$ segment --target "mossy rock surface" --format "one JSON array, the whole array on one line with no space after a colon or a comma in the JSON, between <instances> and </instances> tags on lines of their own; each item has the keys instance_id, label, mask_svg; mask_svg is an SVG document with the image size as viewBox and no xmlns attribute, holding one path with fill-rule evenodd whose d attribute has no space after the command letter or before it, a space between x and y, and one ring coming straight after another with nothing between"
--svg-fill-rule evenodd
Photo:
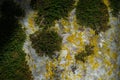
<instances>
[{"instance_id":1,"label":"mossy rock surface","mask_svg":"<svg viewBox=\"0 0 120 80\"><path fill-rule=\"evenodd\" d=\"M112 13L116 18L118 15L119 13L120 15L119 11L120 13L120 0L109 0L110 2L110 6L113 10L112 9Z\"/></svg>"},{"instance_id":2,"label":"mossy rock surface","mask_svg":"<svg viewBox=\"0 0 120 80\"><path fill-rule=\"evenodd\" d=\"M40 27L43 26L46 28L51 27L53 24L54 26L54 22L55 20L59 20L59 19L67 17L69 12L73 9L74 6L73 5L75 2L75 0L31 0L31 4L32 8L38 11L38 15L35 20L36 22Z\"/></svg>"},{"instance_id":3,"label":"mossy rock surface","mask_svg":"<svg viewBox=\"0 0 120 80\"><path fill-rule=\"evenodd\" d=\"M96 30L96 32L104 31L108 29L109 27L107 25L109 18L108 11L106 5L101 1L103 0L79 0L79 1L76 7L76 15L78 24L82 25L83 26L90 27L95 30Z\"/></svg>"},{"instance_id":4,"label":"mossy rock surface","mask_svg":"<svg viewBox=\"0 0 120 80\"><path fill-rule=\"evenodd\" d=\"M88 56L92 55L94 53L93 49L94 47L90 45L86 45L85 48L85 50L84 50L76 55L75 54L75 58L78 62L79 61L85 62L87 57Z\"/></svg>"},{"instance_id":5,"label":"mossy rock surface","mask_svg":"<svg viewBox=\"0 0 120 80\"><path fill-rule=\"evenodd\" d=\"M50 31L44 30L46 31L42 30L44 31L39 31L34 34L30 36L30 40L31 38L33 48L37 51L38 54L39 52L39 55L43 55L45 52L45 55L52 56L54 53L54 51L59 51L61 48L62 41L62 37L58 35L58 33L54 31Z\"/></svg>"}]
</instances>

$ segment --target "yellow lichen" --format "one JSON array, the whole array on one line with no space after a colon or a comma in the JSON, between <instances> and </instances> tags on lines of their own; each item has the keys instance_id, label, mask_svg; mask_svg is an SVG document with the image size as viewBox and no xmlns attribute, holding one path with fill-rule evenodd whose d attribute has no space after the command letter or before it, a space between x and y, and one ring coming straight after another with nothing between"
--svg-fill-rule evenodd
<instances>
[{"instance_id":1,"label":"yellow lichen","mask_svg":"<svg viewBox=\"0 0 120 80\"><path fill-rule=\"evenodd\" d=\"M118 55L117 53L112 53L111 56L113 59L117 59Z\"/></svg>"},{"instance_id":2,"label":"yellow lichen","mask_svg":"<svg viewBox=\"0 0 120 80\"><path fill-rule=\"evenodd\" d=\"M36 64L34 64L34 69L36 69Z\"/></svg>"},{"instance_id":3,"label":"yellow lichen","mask_svg":"<svg viewBox=\"0 0 120 80\"><path fill-rule=\"evenodd\" d=\"M90 40L90 44L95 47L96 46L97 48L98 44L98 35L93 36Z\"/></svg>"},{"instance_id":4,"label":"yellow lichen","mask_svg":"<svg viewBox=\"0 0 120 80\"><path fill-rule=\"evenodd\" d=\"M67 26L69 25L68 21L64 19L61 19L61 21L62 25Z\"/></svg>"},{"instance_id":5,"label":"yellow lichen","mask_svg":"<svg viewBox=\"0 0 120 80\"><path fill-rule=\"evenodd\" d=\"M106 73L110 76L112 74L112 70L110 70Z\"/></svg>"},{"instance_id":6,"label":"yellow lichen","mask_svg":"<svg viewBox=\"0 0 120 80\"><path fill-rule=\"evenodd\" d=\"M111 66L111 62L109 60L105 59L104 58L104 62L107 68L109 66L110 67Z\"/></svg>"},{"instance_id":7,"label":"yellow lichen","mask_svg":"<svg viewBox=\"0 0 120 80\"><path fill-rule=\"evenodd\" d=\"M70 28L64 26L64 32L67 32L65 33L70 32Z\"/></svg>"},{"instance_id":8,"label":"yellow lichen","mask_svg":"<svg viewBox=\"0 0 120 80\"><path fill-rule=\"evenodd\" d=\"M109 0L103 0L104 3L108 8L110 3L109 2Z\"/></svg>"},{"instance_id":9,"label":"yellow lichen","mask_svg":"<svg viewBox=\"0 0 120 80\"><path fill-rule=\"evenodd\" d=\"M34 24L34 15L32 15L28 17L28 25L33 32L35 31Z\"/></svg>"},{"instance_id":10,"label":"yellow lichen","mask_svg":"<svg viewBox=\"0 0 120 80\"><path fill-rule=\"evenodd\" d=\"M78 25L76 22L73 22L74 30L78 30L79 26Z\"/></svg>"},{"instance_id":11,"label":"yellow lichen","mask_svg":"<svg viewBox=\"0 0 120 80\"><path fill-rule=\"evenodd\" d=\"M90 33L91 35L95 35L95 31L92 29L90 29Z\"/></svg>"},{"instance_id":12,"label":"yellow lichen","mask_svg":"<svg viewBox=\"0 0 120 80\"><path fill-rule=\"evenodd\" d=\"M98 68L100 64L96 62L97 63L93 63L92 66L93 69L97 69Z\"/></svg>"},{"instance_id":13,"label":"yellow lichen","mask_svg":"<svg viewBox=\"0 0 120 80\"><path fill-rule=\"evenodd\" d=\"M91 63L94 63L95 59L94 61L94 57L95 56L92 55L88 56L89 61L88 59L88 61Z\"/></svg>"},{"instance_id":14,"label":"yellow lichen","mask_svg":"<svg viewBox=\"0 0 120 80\"><path fill-rule=\"evenodd\" d=\"M73 34L69 36L68 36L67 40L72 43L74 42L75 35Z\"/></svg>"},{"instance_id":15,"label":"yellow lichen","mask_svg":"<svg viewBox=\"0 0 120 80\"><path fill-rule=\"evenodd\" d=\"M98 54L99 48L98 47L94 47L94 54Z\"/></svg>"},{"instance_id":16,"label":"yellow lichen","mask_svg":"<svg viewBox=\"0 0 120 80\"><path fill-rule=\"evenodd\" d=\"M72 58L70 54L67 54L66 59L71 60Z\"/></svg>"},{"instance_id":17,"label":"yellow lichen","mask_svg":"<svg viewBox=\"0 0 120 80\"><path fill-rule=\"evenodd\" d=\"M54 74L53 70L55 67L56 65L52 62L54 61L48 61L46 65L46 67L47 73L46 71L45 75L47 79L50 79L48 78L53 79L53 77L55 73Z\"/></svg>"}]
</instances>

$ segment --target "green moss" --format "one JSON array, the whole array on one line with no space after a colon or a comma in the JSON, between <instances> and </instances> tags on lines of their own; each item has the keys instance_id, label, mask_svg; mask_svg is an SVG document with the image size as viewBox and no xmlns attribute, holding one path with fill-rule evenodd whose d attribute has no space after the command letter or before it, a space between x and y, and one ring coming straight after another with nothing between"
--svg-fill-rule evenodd
<instances>
[{"instance_id":1,"label":"green moss","mask_svg":"<svg viewBox=\"0 0 120 80\"><path fill-rule=\"evenodd\" d=\"M56 20L60 19L61 18L67 17L68 16L68 12L71 10L72 10L74 2L76 1L72 0L32 0L31 2L31 6L36 9L37 9L38 13L38 18L37 16L36 20L37 23L40 27L43 26L46 28L47 26L47 28L54 24L53 22Z\"/></svg>"},{"instance_id":2,"label":"green moss","mask_svg":"<svg viewBox=\"0 0 120 80\"><path fill-rule=\"evenodd\" d=\"M25 14L23 9L21 9L20 5L16 3L12 0L4 0L1 6L0 5L1 9L1 12L2 16L7 17L23 17Z\"/></svg>"},{"instance_id":3,"label":"green moss","mask_svg":"<svg viewBox=\"0 0 120 80\"><path fill-rule=\"evenodd\" d=\"M6 45L0 52L0 74L1 72L0 77L0 79L3 80L33 80L32 78L31 71L30 73L29 68L25 60L25 54L23 50L22 49L25 38L25 34L23 30L19 27L19 28L16 29L13 36Z\"/></svg>"},{"instance_id":4,"label":"green moss","mask_svg":"<svg viewBox=\"0 0 120 80\"><path fill-rule=\"evenodd\" d=\"M34 34L30 36L32 43L33 48L35 48L35 49L39 54L40 55L44 55L41 53L45 53L45 55L47 55L51 57L53 55L54 51L59 51L61 48L62 39L58 34L57 32L53 31L44 31L44 29L41 33L41 31L37 32Z\"/></svg>"},{"instance_id":5,"label":"green moss","mask_svg":"<svg viewBox=\"0 0 120 80\"><path fill-rule=\"evenodd\" d=\"M76 14L78 22L78 24L82 25L83 26L90 27L95 30L96 30L96 32L104 31L108 28L107 23L109 19L107 18L109 18L107 8L103 2L101 1L103 0L79 0L79 1L76 7Z\"/></svg>"},{"instance_id":6,"label":"green moss","mask_svg":"<svg viewBox=\"0 0 120 80\"><path fill-rule=\"evenodd\" d=\"M93 54L93 46L87 45L85 46L85 50L79 53L75 56L75 59L80 61L85 62L86 57L92 54Z\"/></svg>"},{"instance_id":7,"label":"green moss","mask_svg":"<svg viewBox=\"0 0 120 80\"><path fill-rule=\"evenodd\" d=\"M21 7L12 0L4 0L2 4L0 6L0 11L1 15L0 20L0 38L1 36L0 41L0 48L4 46L5 45L7 45L4 43L8 43L9 39L11 38L14 33L13 33L18 26L19 26L18 22L18 18L21 17L23 17L25 14L23 9L21 9Z\"/></svg>"},{"instance_id":8,"label":"green moss","mask_svg":"<svg viewBox=\"0 0 120 80\"><path fill-rule=\"evenodd\" d=\"M22 51L24 40L25 42L25 36L26 38L24 31L23 31L21 26L18 21L18 18L16 17L23 17L24 13L21 12L23 12L21 8L12 0L5 0L1 6L1 10L0 25L0 38L1 36L0 41L0 80L33 80L32 78L31 71L30 73L29 68L25 60L25 54L23 50Z\"/></svg>"},{"instance_id":9,"label":"green moss","mask_svg":"<svg viewBox=\"0 0 120 80\"><path fill-rule=\"evenodd\" d=\"M118 15L120 11L120 0L109 0L110 2L110 7L114 10L112 12L115 17L118 16Z\"/></svg>"}]
</instances>

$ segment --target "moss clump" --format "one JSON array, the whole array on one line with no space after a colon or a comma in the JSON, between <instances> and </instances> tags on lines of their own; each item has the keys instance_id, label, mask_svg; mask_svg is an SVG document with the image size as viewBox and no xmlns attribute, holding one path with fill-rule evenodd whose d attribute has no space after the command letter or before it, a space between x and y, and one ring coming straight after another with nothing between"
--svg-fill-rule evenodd
<instances>
[{"instance_id":1,"label":"moss clump","mask_svg":"<svg viewBox=\"0 0 120 80\"><path fill-rule=\"evenodd\" d=\"M115 17L117 17L120 11L120 0L110 0L110 7L113 9L112 12Z\"/></svg>"},{"instance_id":2,"label":"moss clump","mask_svg":"<svg viewBox=\"0 0 120 80\"><path fill-rule=\"evenodd\" d=\"M24 16L24 12L20 7L20 6L16 4L13 0L4 0L2 4L1 5L0 9L1 14L0 21L0 80L33 80L32 77L32 75L30 71L29 72L29 68L25 60L25 54L23 50L22 50L26 35L25 35L24 31L23 31L21 26L18 21L18 17L22 17Z\"/></svg>"},{"instance_id":3,"label":"moss clump","mask_svg":"<svg viewBox=\"0 0 120 80\"><path fill-rule=\"evenodd\" d=\"M46 28L51 27L51 24L52 26L54 21L59 19L62 18L67 17L69 11L72 10L74 2L76 1L72 0L31 0L31 6L38 11L38 16L36 18L36 22L40 27L43 26Z\"/></svg>"},{"instance_id":4,"label":"moss clump","mask_svg":"<svg viewBox=\"0 0 120 80\"><path fill-rule=\"evenodd\" d=\"M36 51L37 53L38 51L39 55L44 55L42 54L40 53L45 53L45 55L47 55L51 57L53 55L54 51L59 51L61 48L62 39L58 34L57 32L53 31L43 31L45 30L37 32L36 33L30 36L31 42L32 40L32 45L33 47Z\"/></svg>"},{"instance_id":5,"label":"moss clump","mask_svg":"<svg viewBox=\"0 0 120 80\"><path fill-rule=\"evenodd\" d=\"M108 28L107 23L109 19L107 18L109 18L107 8L103 2L101 1L103 0L79 0L79 1L76 7L76 16L78 21L78 25L79 24L83 26L91 27L92 29L96 30L96 32L104 31Z\"/></svg>"},{"instance_id":6,"label":"moss clump","mask_svg":"<svg viewBox=\"0 0 120 80\"><path fill-rule=\"evenodd\" d=\"M85 58L90 55L93 54L93 46L87 45L85 46L85 50L79 53L75 56L75 59L80 61L85 62Z\"/></svg>"},{"instance_id":7,"label":"moss clump","mask_svg":"<svg viewBox=\"0 0 120 80\"><path fill-rule=\"evenodd\" d=\"M24 10L20 7L21 6L17 4L12 0L4 0L0 6L0 48L4 46L6 42L7 43L12 36L13 38L12 34L14 34L15 29L18 28L19 25L18 22L19 24L18 19L19 17L23 17L25 15Z\"/></svg>"},{"instance_id":8,"label":"moss clump","mask_svg":"<svg viewBox=\"0 0 120 80\"><path fill-rule=\"evenodd\" d=\"M24 32L21 28L21 26L16 26L20 28L17 28L12 36L12 37L8 42L0 51L0 79L3 80L33 80L32 77L32 75L30 71L29 72L29 68L26 61L25 60L25 54L23 50L22 51L24 40L25 42L25 37L26 37Z\"/></svg>"}]
</instances>

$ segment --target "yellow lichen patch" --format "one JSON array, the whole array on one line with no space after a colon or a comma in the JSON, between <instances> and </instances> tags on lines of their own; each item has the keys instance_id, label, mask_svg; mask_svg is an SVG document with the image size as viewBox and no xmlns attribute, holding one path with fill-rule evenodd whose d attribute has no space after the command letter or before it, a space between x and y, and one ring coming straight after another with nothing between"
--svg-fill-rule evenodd
<instances>
[{"instance_id":1,"label":"yellow lichen patch","mask_svg":"<svg viewBox=\"0 0 120 80\"><path fill-rule=\"evenodd\" d=\"M68 21L64 19L61 19L61 21L62 25L67 26L69 25Z\"/></svg>"},{"instance_id":2,"label":"yellow lichen patch","mask_svg":"<svg viewBox=\"0 0 120 80\"><path fill-rule=\"evenodd\" d=\"M104 54L104 56L111 57L111 53L110 48L109 49L107 44L104 44L106 45L102 45L104 46L102 50Z\"/></svg>"},{"instance_id":3,"label":"yellow lichen patch","mask_svg":"<svg viewBox=\"0 0 120 80\"><path fill-rule=\"evenodd\" d=\"M82 33L78 33L76 38L78 38L75 40L78 40L82 42L83 42L82 35Z\"/></svg>"},{"instance_id":4,"label":"yellow lichen patch","mask_svg":"<svg viewBox=\"0 0 120 80\"><path fill-rule=\"evenodd\" d=\"M92 64L92 69L98 69L98 68L100 64L97 62Z\"/></svg>"},{"instance_id":5,"label":"yellow lichen patch","mask_svg":"<svg viewBox=\"0 0 120 80\"><path fill-rule=\"evenodd\" d=\"M112 53L111 56L113 59L117 59L118 55L117 53Z\"/></svg>"},{"instance_id":6,"label":"yellow lichen patch","mask_svg":"<svg viewBox=\"0 0 120 80\"><path fill-rule=\"evenodd\" d=\"M78 53L79 53L85 50L84 46L82 46L78 47L79 48L75 51Z\"/></svg>"},{"instance_id":7,"label":"yellow lichen patch","mask_svg":"<svg viewBox=\"0 0 120 80\"><path fill-rule=\"evenodd\" d=\"M76 78L77 79L82 78L82 75L80 74L78 74Z\"/></svg>"},{"instance_id":8,"label":"yellow lichen patch","mask_svg":"<svg viewBox=\"0 0 120 80\"><path fill-rule=\"evenodd\" d=\"M68 46L63 44L62 46L62 50L69 50L69 48L67 47Z\"/></svg>"},{"instance_id":9,"label":"yellow lichen patch","mask_svg":"<svg viewBox=\"0 0 120 80\"><path fill-rule=\"evenodd\" d=\"M71 34L73 35L68 36L67 40L72 43L74 43L75 35L76 34Z\"/></svg>"},{"instance_id":10,"label":"yellow lichen patch","mask_svg":"<svg viewBox=\"0 0 120 80\"><path fill-rule=\"evenodd\" d=\"M63 74L65 73L61 74L62 79L66 80L65 79L65 74Z\"/></svg>"},{"instance_id":11,"label":"yellow lichen patch","mask_svg":"<svg viewBox=\"0 0 120 80\"><path fill-rule=\"evenodd\" d=\"M77 51L75 52L79 53L85 50L86 49L82 46L83 47L78 47Z\"/></svg>"},{"instance_id":12,"label":"yellow lichen patch","mask_svg":"<svg viewBox=\"0 0 120 80\"><path fill-rule=\"evenodd\" d=\"M64 71L61 75L62 79L65 80L71 80L67 74L69 73L66 71Z\"/></svg>"},{"instance_id":13,"label":"yellow lichen patch","mask_svg":"<svg viewBox=\"0 0 120 80\"><path fill-rule=\"evenodd\" d=\"M34 64L34 69L36 69L36 64Z\"/></svg>"},{"instance_id":14,"label":"yellow lichen patch","mask_svg":"<svg viewBox=\"0 0 120 80\"><path fill-rule=\"evenodd\" d=\"M45 75L48 80L49 78L52 79L54 75L53 69L54 69L56 65L51 61L48 61L46 65L46 67L47 73L46 71Z\"/></svg>"},{"instance_id":15,"label":"yellow lichen patch","mask_svg":"<svg viewBox=\"0 0 120 80\"><path fill-rule=\"evenodd\" d=\"M29 18L28 22L30 27L33 27L34 25L33 18Z\"/></svg>"},{"instance_id":16,"label":"yellow lichen patch","mask_svg":"<svg viewBox=\"0 0 120 80\"><path fill-rule=\"evenodd\" d=\"M28 20L28 24L30 24L28 26L33 30L31 31L35 31L34 24L34 18L30 17Z\"/></svg>"},{"instance_id":17,"label":"yellow lichen patch","mask_svg":"<svg viewBox=\"0 0 120 80\"><path fill-rule=\"evenodd\" d=\"M94 49L93 50L95 55L98 56L99 48L100 47L94 47Z\"/></svg>"},{"instance_id":18,"label":"yellow lichen patch","mask_svg":"<svg viewBox=\"0 0 120 80\"><path fill-rule=\"evenodd\" d=\"M75 21L73 22L74 30L78 30L79 27L77 23Z\"/></svg>"},{"instance_id":19,"label":"yellow lichen patch","mask_svg":"<svg viewBox=\"0 0 120 80\"><path fill-rule=\"evenodd\" d=\"M108 48L109 44L105 42L103 44L103 48L106 49Z\"/></svg>"},{"instance_id":20,"label":"yellow lichen patch","mask_svg":"<svg viewBox=\"0 0 120 80\"><path fill-rule=\"evenodd\" d=\"M98 35L93 36L90 40L90 45L94 46L95 47L96 46L97 48L98 44Z\"/></svg>"},{"instance_id":21,"label":"yellow lichen patch","mask_svg":"<svg viewBox=\"0 0 120 80\"><path fill-rule=\"evenodd\" d=\"M72 65L71 64L70 60L69 62L68 60L64 65L64 66L67 71L68 67L68 66Z\"/></svg>"},{"instance_id":22,"label":"yellow lichen patch","mask_svg":"<svg viewBox=\"0 0 120 80\"><path fill-rule=\"evenodd\" d=\"M98 41L98 35L96 35L90 38L90 45L93 46L94 55L99 56L98 54L99 50ZM91 30L91 33L94 34L94 31Z\"/></svg>"},{"instance_id":23,"label":"yellow lichen patch","mask_svg":"<svg viewBox=\"0 0 120 80\"><path fill-rule=\"evenodd\" d=\"M110 76L112 74L112 70L111 69L106 73Z\"/></svg>"},{"instance_id":24,"label":"yellow lichen patch","mask_svg":"<svg viewBox=\"0 0 120 80\"><path fill-rule=\"evenodd\" d=\"M77 60L77 62L76 60L77 65L84 66L84 64L82 61ZM82 67L84 68L86 67Z\"/></svg>"},{"instance_id":25,"label":"yellow lichen patch","mask_svg":"<svg viewBox=\"0 0 120 80\"><path fill-rule=\"evenodd\" d=\"M74 44L79 47L83 47L85 45L81 37L81 40L80 38L78 39L77 37L75 41L74 39L73 45Z\"/></svg>"},{"instance_id":26,"label":"yellow lichen patch","mask_svg":"<svg viewBox=\"0 0 120 80\"><path fill-rule=\"evenodd\" d=\"M70 32L70 28L69 28L66 26L64 26L64 32L67 32L65 33Z\"/></svg>"},{"instance_id":27,"label":"yellow lichen patch","mask_svg":"<svg viewBox=\"0 0 120 80\"><path fill-rule=\"evenodd\" d=\"M91 35L95 35L95 31L92 29L90 29L90 33Z\"/></svg>"},{"instance_id":28,"label":"yellow lichen patch","mask_svg":"<svg viewBox=\"0 0 120 80\"><path fill-rule=\"evenodd\" d=\"M82 37L83 33L84 32L77 32L77 35L80 39Z\"/></svg>"},{"instance_id":29,"label":"yellow lichen patch","mask_svg":"<svg viewBox=\"0 0 120 80\"><path fill-rule=\"evenodd\" d=\"M71 60L72 58L70 54L67 54L66 59Z\"/></svg>"},{"instance_id":30,"label":"yellow lichen patch","mask_svg":"<svg viewBox=\"0 0 120 80\"><path fill-rule=\"evenodd\" d=\"M91 55L89 57L88 55L88 60L90 63L94 63L95 59L94 61L94 57L95 56Z\"/></svg>"},{"instance_id":31,"label":"yellow lichen patch","mask_svg":"<svg viewBox=\"0 0 120 80\"><path fill-rule=\"evenodd\" d=\"M109 60L105 59L104 58L104 63L106 66L106 67L110 66L109 67L111 66L111 62Z\"/></svg>"},{"instance_id":32,"label":"yellow lichen patch","mask_svg":"<svg viewBox=\"0 0 120 80\"><path fill-rule=\"evenodd\" d=\"M75 41L74 39L76 45L79 46L84 46L84 42L82 37L83 35L83 33L82 32L78 32L76 35ZM79 42L79 43L78 44L78 42Z\"/></svg>"},{"instance_id":33,"label":"yellow lichen patch","mask_svg":"<svg viewBox=\"0 0 120 80\"><path fill-rule=\"evenodd\" d=\"M103 0L104 3L108 8L110 3L109 2L109 0Z\"/></svg>"}]
</instances>

